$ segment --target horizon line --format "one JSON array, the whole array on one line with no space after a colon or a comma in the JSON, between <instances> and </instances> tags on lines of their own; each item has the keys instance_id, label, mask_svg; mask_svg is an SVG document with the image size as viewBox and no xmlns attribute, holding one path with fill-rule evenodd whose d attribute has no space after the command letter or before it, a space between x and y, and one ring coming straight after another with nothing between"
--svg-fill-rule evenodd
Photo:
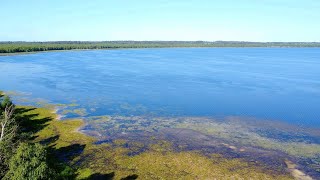
<instances>
[{"instance_id":1,"label":"horizon line","mask_svg":"<svg viewBox=\"0 0 320 180\"><path fill-rule=\"evenodd\" d=\"M320 43L320 41L246 41L220 40L213 41L201 40L58 40L32 41L18 41L20 40L4 41L0 40L0 43L17 42L37 43L48 42L205 42L209 43L226 42L231 42L250 43Z\"/></svg>"}]
</instances>

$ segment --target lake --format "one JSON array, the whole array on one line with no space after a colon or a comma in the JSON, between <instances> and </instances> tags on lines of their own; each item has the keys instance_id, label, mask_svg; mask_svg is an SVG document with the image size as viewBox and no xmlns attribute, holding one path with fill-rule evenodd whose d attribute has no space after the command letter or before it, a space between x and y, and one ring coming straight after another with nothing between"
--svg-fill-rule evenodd
<instances>
[{"instance_id":1,"label":"lake","mask_svg":"<svg viewBox=\"0 0 320 180\"><path fill-rule=\"evenodd\" d=\"M320 179L320 60L320 48L177 48L165 49L126 49L47 52L10 56L0 56L0 88L12 97L17 104L21 104L50 107L54 106L61 119L82 118L87 124L78 130L97 139L97 144L124 141L130 149L130 143L140 143L147 148L155 142L170 142L175 151L198 151L208 156L217 153L227 158L242 158L249 162L255 162L278 173L292 172L293 176L297 170L289 167L298 167L301 176L306 174ZM149 149L141 148L135 154Z\"/></svg>"},{"instance_id":2,"label":"lake","mask_svg":"<svg viewBox=\"0 0 320 180\"><path fill-rule=\"evenodd\" d=\"M148 114L164 116L238 116L277 120L304 126L320 126L320 60L320 48L195 48L176 48L172 49L138 49L104 50L71 51L40 53L15 56L0 56L0 90L22 92L28 95L26 99L43 99L51 103L75 103L81 109L86 111L81 116L114 115L144 115ZM73 117L72 113L65 113L67 117Z\"/></svg>"}]
</instances>

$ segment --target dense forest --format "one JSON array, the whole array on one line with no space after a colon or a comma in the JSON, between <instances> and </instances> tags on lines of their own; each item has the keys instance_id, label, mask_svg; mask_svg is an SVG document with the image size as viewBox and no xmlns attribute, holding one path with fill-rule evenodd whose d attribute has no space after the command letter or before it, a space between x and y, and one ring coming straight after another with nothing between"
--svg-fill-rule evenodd
<instances>
[{"instance_id":1,"label":"dense forest","mask_svg":"<svg viewBox=\"0 0 320 180\"><path fill-rule=\"evenodd\" d=\"M41 42L6 42L2 41L4 42L0 42L0 53L8 53L31 52L44 51L61 50L84 49L100 49L123 48L159 48L182 47L320 47L320 42L251 42L229 41L216 41L212 42L200 41L63 41Z\"/></svg>"}]
</instances>

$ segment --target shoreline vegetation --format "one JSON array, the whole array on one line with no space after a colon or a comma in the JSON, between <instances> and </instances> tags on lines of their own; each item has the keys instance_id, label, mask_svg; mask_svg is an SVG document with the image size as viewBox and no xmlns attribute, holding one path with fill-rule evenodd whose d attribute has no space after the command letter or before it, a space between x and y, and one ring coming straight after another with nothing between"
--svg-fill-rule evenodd
<instances>
[{"instance_id":1,"label":"shoreline vegetation","mask_svg":"<svg viewBox=\"0 0 320 180\"><path fill-rule=\"evenodd\" d=\"M80 127L84 125L84 121L79 119L59 120L53 108L46 108L26 106L15 106L14 119L19 126L15 138L10 141L16 144L14 147L9 144L2 146L9 148L11 153L6 156L8 164L0 164L3 166L1 175L8 179L56 179L88 179L182 179L208 179L212 178L221 179L293 179L289 171L274 171L252 162L248 162L241 158L228 158L223 156L223 154L210 154L204 155L197 151L177 151L173 150L173 144L168 141L151 139L149 144L144 144L140 142L131 142L124 139L117 139L110 142L100 143L96 143L97 139L76 131ZM29 159L39 161L39 166L30 167ZM1 96L1 104L4 105L11 101L5 96ZM48 172L54 172L55 176L50 175ZM0 151L0 156L7 151ZM291 171L296 170L291 167Z\"/></svg>"},{"instance_id":2,"label":"shoreline vegetation","mask_svg":"<svg viewBox=\"0 0 320 180\"><path fill-rule=\"evenodd\" d=\"M197 48L197 47L201 48L230 47L241 48L248 47L257 48L261 47L272 48L290 48L288 47L297 48L313 48L320 47L320 42L253 42L231 41L211 41L213 42L205 41L58 41L36 42L7 41L0 41L0 56L38 52L54 51L73 50L108 49L117 49L140 48Z\"/></svg>"}]
</instances>

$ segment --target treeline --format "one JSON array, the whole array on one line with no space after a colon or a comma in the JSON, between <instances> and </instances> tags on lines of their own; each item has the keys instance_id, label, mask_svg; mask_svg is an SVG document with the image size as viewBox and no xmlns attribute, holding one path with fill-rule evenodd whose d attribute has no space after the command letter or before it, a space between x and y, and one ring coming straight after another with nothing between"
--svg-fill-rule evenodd
<instances>
[{"instance_id":1,"label":"treeline","mask_svg":"<svg viewBox=\"0 0 320 180\"><path fill-rule=\"evenodd\" d=\"M35 122L30 121L27 116L22 115L25 109L16 107L12 102L9 97L4 95L0 91L0 179L9 180L13 179L18 180L32 179L36 180L53 179L74 179L75 175L74 170L63 162L60 162L55 156L50 148L39 143L33 143L34 134L37 128Z\"/></svg>"},{"instance_id":2,"label":"treeline","mask_svg":"<svg viewBox=\"0 0 320 180\"><path fill-rule=\"evenodd\" d=\"M229 41L216 41L212 42L200 41L53 41L51 42L0 42L0 53L8 53L31 52L43 51L62 50L85 49L103 49L126 48L160 48L183 47L320 47L320 42L251 42Z\"/></svg>"}]
</instances>

